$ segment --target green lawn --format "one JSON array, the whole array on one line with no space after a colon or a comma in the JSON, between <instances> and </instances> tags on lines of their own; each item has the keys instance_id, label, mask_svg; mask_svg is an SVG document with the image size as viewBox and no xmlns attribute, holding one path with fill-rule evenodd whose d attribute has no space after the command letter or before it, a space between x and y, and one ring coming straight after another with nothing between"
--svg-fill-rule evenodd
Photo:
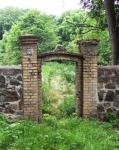
<instances>
[{"instance_id":1,"label":"green lawn","mask_svg":"<svg viewBox=\"0 0 119 150\"><path fill-rule=\"evenodd\" d=\"M52 116L46 116L48 117L44 117L44 119L42 123L41 124L37 124L29 121L19 121L15 123L7 123L1 116L0 123L0 150L119 150L119 130L115 129L112 129L112 125L109 123L102 123L95 120L91 120L78 118L74 117L58 119Z\"/></svg>"}]
</instances>

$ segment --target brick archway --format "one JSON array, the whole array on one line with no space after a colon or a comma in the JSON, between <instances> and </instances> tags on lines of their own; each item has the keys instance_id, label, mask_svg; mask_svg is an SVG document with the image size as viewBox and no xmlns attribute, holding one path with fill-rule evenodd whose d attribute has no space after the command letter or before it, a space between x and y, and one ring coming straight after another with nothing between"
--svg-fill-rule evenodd
<instances>
[{"instance_id":1,"label":"brick archway","mask_svg":"<svg viewBox=\"0 0 119 150\"><path fill-rule=\"evenodd\" d=\"M54 51L43 53L37 54L37 45L38 41L36 37L31 35L27 35L29 36L21 36L20 39L21 46L22 52L22 57L23 79L23 107L24 117L30 118L31 119L35 121L41 120L42 118L41 103L42 96L41 98L41 70L42 62L45 61L57 60L61 59L68 60L75 62L76 66L76 112L78 116L88 116L96 113L97 95L97 55L96 50L98 42L96 40L90 41L84 41L80 42L80 46L81 52L80 54L72 53L67 52L66 50L60 47L57 47Z\"/></svg>"},{"instance_id":2,"label":"brick archway","mask_svg":"<svg viewBox=\"0 0 119 150\"><path fill-rule=\"evenodd\" d=\"M66 60L74 62L76 67L76 75L75 88L76 106L76 112L78 116L82 116L83 112L82 107L83 109L82 104L82 95L83 87L82 83L83 77L82 67L83 63L83 57L80 55L75 53L71 53L67 52L63 47L58 48L58 46L56 49L52 51L39 54L37 58L38 58L39 78L39 84L40 84L39 86L41 87L41 72L42 62L50 61L55 60ZM39 90L40 92L39 91L39 96L42 100L41 95L41 89Z\"/></svg>"}]
</instances>

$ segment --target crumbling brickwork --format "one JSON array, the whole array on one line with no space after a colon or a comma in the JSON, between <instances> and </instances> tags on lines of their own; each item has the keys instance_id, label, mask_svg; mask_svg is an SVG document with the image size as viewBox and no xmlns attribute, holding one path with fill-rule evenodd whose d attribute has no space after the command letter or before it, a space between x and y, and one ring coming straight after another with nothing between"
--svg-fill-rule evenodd
<instances>
[{"instance_id":1,"label":"crumbling brickwork","mask_svg":"<svg viewBox=\"0 0 119 150\"><path fill-rule=\"evenodd\" d=\"M22 36L20 37L20 41L22 52L22 62L23 80L23 109L24 117L31 119L35 121L38 121L39 119L39 92L38 75L38 69L37 52L37 43L38 41L36 37L32 36L28 35L30 36Z\"/></svg>"},{"instance_id":2,"label":"crumbling brickwork","mask_svg":"<svg viewBox=\"0 0 119 150\"><path fill-rule=\"evenodd\" d=\"M84 59L83 64L83 116L95 115L96 114L97 106L97 51L98 41L94 40L88 40L86 41L82 41L78 44L80 44L81 55L82 55Z\"/></svg>"},{"instance_id":3,"label":"crumbling brickwork","mask_svg":"<svg viewBox=\"0 0 119 150\"><path fill-rule=\"evenodd\" d=\"M38 42L37 38L31 35L32 36L21 36L20 39L21 46L22 52L22 58L23 80L23 105L24 117L30 118L31 119L37 121L42 118L41 105L41 98L42 100L41 91L41 70L42 62L45 61L57 60L61 59L68 60L72 61L76 63L76 111L78 116L88 116L96 113L97 103L97 54L96 50L98 43L96 40L90 41L86 41L80 42L81 51L81 55L73 53L68 52L60 46L57 47L54 51L45 53L40 53L42 54L37 55L37 42Z\"/></svg>"}]
</instances>

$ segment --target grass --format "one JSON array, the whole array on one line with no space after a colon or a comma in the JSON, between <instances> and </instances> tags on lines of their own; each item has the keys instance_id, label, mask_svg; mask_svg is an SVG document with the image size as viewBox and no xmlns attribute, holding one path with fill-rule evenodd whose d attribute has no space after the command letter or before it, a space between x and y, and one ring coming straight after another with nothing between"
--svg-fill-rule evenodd
<instances>
[{"instance_id":1,"label":"grass","mask_svg":"<svg viewBox=\"0 0 119 150\"><path fill-rule=\"evenodd\" d=\"M116 123L112 115L108 115L109 121L111 123L103 123L93 119L84 119L75 117L74 110L75 97L74 93L75 87L74 89L75 73L75 66L71 64L62 64L51 62L43 65L42 70L43 70L42 75L43 76L42 80L43 84L42 83L43 112L48 114L45 113L42 123L37 124L32 122L28 120L24 120L18 121L14 123L8 123L3 116L0 116L0 150L119 150L119 129L113 129L113 125L117 125L117 120ZM57 117L49 115L47 114L57 115ZM66 117L71 116L73 117Z\"/></svg>"},{"instance_id":2,"label":"grass","mask_svg":"<svg viewBox=\"0 0 119 150\"><path fill-rule=\"evenodd\" d=\"M55 118L57 117L50 116L46 116L41 124L37 124L30 121L19 121L15 123L10 124L5 121L1 116L0 121L0 150L118 150L119 148L119 132L118 130L114 130L112 129L112 125L109 123L101 123L95 120L83 119L74 117L59 119Z\"/></svg>"},{"instance_id":3,"label":"grass","mask_svg":"<svg viewBox=\"0 0 119 150\"><path fill-rule=\"evenodd\" d=\"M68 103L64 101L69 101L69 103L73 101L75 106L75 64L72 64L68 62L63 63L53 62L46 62L48 63L44 63L42 67L42 101L43 107L42 105L43 111L43 113L46 113L55 115L59 115L60 111L60 108L58 107L62 107L61 109L61 111L63 107L66 108L67 108L69 112L70 110L69 106L68 109L67 106ZM65 114L64 110L62 113L63 116L68 113L66 112Z\"/></svg>"}]
</instances>

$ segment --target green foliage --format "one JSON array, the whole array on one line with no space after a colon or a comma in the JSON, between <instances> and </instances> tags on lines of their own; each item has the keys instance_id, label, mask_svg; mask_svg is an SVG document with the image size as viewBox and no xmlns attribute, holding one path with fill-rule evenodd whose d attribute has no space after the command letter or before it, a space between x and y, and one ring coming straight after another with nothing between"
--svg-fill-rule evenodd
<instances>
[{"instance_id":1,"label":"green foliage","mask_svg":"<svg viewBox=\"0 0 119 150\"><path fill-rule=\"evenodd\" d=\"M58 35L60 38L60 43L64 45L67 49L71 51L76 51L74 52L78 51L78 49L76 45L76 41L80 39L81 37L82 28L79 28L78 24L84 22L86 18L87 17L85 12L77 10L75 11L68 11L66 12L59 18L58 23Z\"/></svg>"},{"instance_id":2,"label":"green foliage","mask_svg":"<svg viewBox=\"0 0 119 150\"><path fill-rule=\"evenodd\" d=\"M17 64L21 63L21 53L19 45L19 36L22 35L32 34L37 36L39 40L39 46L38 44L39 51L46 51L50 50L55 47L56 44L58 39L55 33L55 25L52 17L44 14L42 14L36 10L33 10L26 12L24 16L12 26L11 30L5 34L4 33L2 48L3 57L2 62L4 64Z\"/></svg>"},{"instance_id":3,"label":"green foliage","mask_svg":"<svg viewBox=\"0 0 119 150\"><path fill-rule=\"evenodd\" d=\"M65 117L73 115L74 112L75 114L75 101L74 96L66 96L62 102L60 104L58 108L59 108L60 112L60 116Z\"/></svg>"},{"instance_id":4,"label":"green foliage","mask_svg":"<svg viewBox=\"0 0 119 150\"><path fill-rule=\"evenodd\" d=\"M20 18L27 10L20 9L18 8L11 7L8 7L0 9L0 39L2 39L3 35L5 32L10 30L12 25L17 21L20 19Z\"/></svg>"},{"instance_id":5,"label":"green foliage","mask_svg":"<svg viewBox=\"0 0 119 150\"><path fill-rule=\"evenodd\" d=\"M46 116L41 124L39 124L33 123L29 121L21 121L11 124L6 123L8 124L3 128L0 123L0 128L4 129L0 131L0 149L3 150L23 150L21 149L28 150L79 150L77 149L86 150L96 150L94 149L103 150L108 150L115 149L115 150L119 148L119 135L117 130L112 130L112 128L108 128L106 127L110 125L106 123L101 124L98 122L94 120L83 119L74 117L75 118L67 118L58 120L57 118L50 116ZM1 119L0 117L0 121L1 123Z\"/></svg>"},{"instance_id":6,"label":"green foliage","mask_svg":"<svg viewBox=\"0 0 119 150\"><path fill-rule=\"evenodd\" d=\"M111 64L112 60L112 48L110 42L109 35L107 29L101 25L101 19L103 20L101 17L100 22L99 24L99 19L95 18L91 16L92 12L88 13L83 11L76 10L74 11L70 11L66 12L59 18L58 23L58 34L60 41L60 43L64 45L69 51L77 52L79 51L77 47L77 40L97 39L101 42L99 43L98 56L98 64L105 65ZM104 15L105 14L101 15L103 17Z\"/></svg>"},{"instance_id":7,"label":"green foliage","mask_svg":"<svg viewBox=\"0 0 119 150\"><path fill-rule=\"evenodd\" d=\"M98 51L98 64L101 65L111 65L112 63L112 51L111 42L109 38L109 35L107 31L103 31L102 33L101 31L100 40Z\"/></svg>"},{"instance_id":8,"label":"green foliage","mask_svg":"<svg viewBox=\"0 0 119 150\"><path fill-rule=\"evenodd\" d=\"M72 97L75 97L74 92L74 84L75 74L74 70L75 66L74 64L70 64L69 62L62 63L54 62L50 62L48 63L44 63L42 69L42 99L43 109L43 113L48 114L56 115L60 115L60 112L63 116L63 113L67 115L72 113L72 108L75 106L73 105L75 102L75 98ZM62 104L62 108L63 112L61 112L59 106L61 104ZM67 111L63 110L63 107L67 108L66 107L68 106ZM65 103L64 107L63 105L65 101ZM72 100L72 104L71 102Z\"/></svg>"},{"instance_id":9,"label":"green foliage","mask_svg":"<svg viewBox=\"0 0 119 150\"><path fill-rule=\"evenodd\" d=\"M115 128L119 128L119 118L118 120L114 112L107 112L106 114L105 112L106 119L107 117L107 122L111 123L111 125Z\"/></svg>"},{"instance_id":10,"label":"green foliage","mask_svg":"<svg viewBox=\"0 0 119 150\"><path fill-rule=\"evenodd\" d=\"M39 39L39 51L45 51L52 50L55 46L57 42L58 42L63 45L68 51L77 52L79 51L77 45L77 40L88 39L98 39L100 42L98 52L98 64L102 65L106 65L111 64L112 56L112 48L111 46L109 37L108 32L105 28L103 28L97 19L90 16L91 12L89 13L82 11L77 10L65 12L62 16L57 19L57 18L43 14L35 10L31 10L29 11L27 10L25 14L25 10L23 13L19 13L18 18L14 19L14 23L12 20L12 24L8 21L6 21L10 23L9 29L12 26L11 30L9 32L5 32L4 36L2 41L0 41L0 64L17 64L21 63L21 54L19 44L19 36L25 34L32 34L36 35ZM6 25L4 25L4 28L6 28ZM11 9L13 13L15 10L14 11ZM14 16L15 14L17 14L15 11ZM19 16L24 15L21 17ZM17 8L16 11L18 11ZM9 15L8 18L9 20Z\"/></svg>"}]
</instances>

